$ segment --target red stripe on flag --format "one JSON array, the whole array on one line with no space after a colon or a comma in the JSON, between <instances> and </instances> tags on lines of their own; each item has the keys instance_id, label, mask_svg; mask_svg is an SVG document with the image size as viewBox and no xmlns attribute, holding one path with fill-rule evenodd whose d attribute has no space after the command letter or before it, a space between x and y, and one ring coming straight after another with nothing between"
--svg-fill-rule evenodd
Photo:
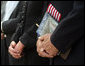
<instances>
[{"instance_id":1,"label":"red stripe on flag","mask_svg":"<svg viewBox=\"0 0 85 66\"><path fill-rule=\"evenodd\" d=\"M60 22L61 15L60 13L59 22Z\"/></svg>"},{"instance_id":2,"label":"red stripe on flag","mask_svg":"<svg viewBox=\"0 0 85 66\"><path fill-rule=\"evenodd\" d=\"M58 20L59 13L58 11L57 18L56 19Z\"/></svg>"},{"instance_id":3,"label":"red stripe on flag","mask_svg":"<svg viewBox=\"0 0 85 66\"><path fill-rule=\"evenodd\" d=\"M48 7L46 12L50 12L48 11L51 4L51 2Z\"/></svg>"},{"instance_id":4,"label":"red stripe on flag","mask_svg":"<svg viewBox=\"0 0 85 66\"><path fill-rule=\"evenodd\" d=\"M55 19L55 9L56 11L55 7L54 10L53 15Z\"/></svg>"},{"instance_id":5,"label":"red stripe on flag","mask_svg":"<svg viewBox=\"0 0 85 66\"><path fill-rule=\"evenodd\" d=\"M51 9L52 5L51 4L49 11L50 15L51 13Z\"/></svg>"},{"instance_id":6,"label":"red stripe on flag","mask_svg":"<svg viewBox=\"0 0 85 66\"><path fill-rule=\"evenodd\" d=\"M57 9L56 11L55 9L56 12L54 17L55 17L56 20Z\"/></svg>"},{"instance_id":7,"label":"red stripe on flag","mask_svg":"<svg viewBox=\"0 0 85 66\"><path fill-rule=\"evenodd\" d=\"M54 8L52 5L51 15L53 16L52 11L53 13L53 8Z\"/></svg>"}]
</instances>

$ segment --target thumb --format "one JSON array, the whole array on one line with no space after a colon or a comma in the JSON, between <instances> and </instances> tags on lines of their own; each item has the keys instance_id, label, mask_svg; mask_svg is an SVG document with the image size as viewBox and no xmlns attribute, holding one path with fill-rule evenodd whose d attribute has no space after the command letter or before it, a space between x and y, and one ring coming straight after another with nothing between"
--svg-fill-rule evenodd
<instances>
[{"instance_id":1,"label":"thumb","mask_svg":"<svg viewBox=\"0 0 85 66\"><path fill-rule=\"evenodd\" d=\"M40 40L43 41L46 36L47 35L43 35L37 38Z\"/></svg>"},{"instance_id":2,"label":"thumb","mask_svg":"<svg viewBox=\"0 0 85 66\"><path fill-rule=\"evenodd\" d=\"M38 40L44 41L45 37L47 39L49 34L44 34L46 35L43 35L37 38L40 39Z\"/></svg>"},{"instance_id":3,"label":"thumb","mask_svg":"<svg viewBox=\"0 0 85 66\"><path fill-rule=\"evenodd\" d=\"M43 41L45 39L42 37L38 37L39 40Z\"/></svg>"}]
</instances>

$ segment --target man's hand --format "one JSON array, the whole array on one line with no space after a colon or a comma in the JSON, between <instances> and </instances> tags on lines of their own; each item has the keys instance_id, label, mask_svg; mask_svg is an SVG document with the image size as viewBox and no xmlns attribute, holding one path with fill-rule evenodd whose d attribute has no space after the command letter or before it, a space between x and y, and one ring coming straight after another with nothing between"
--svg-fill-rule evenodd
<instances>
[{"instance_id":1,"label":"man's hand","mask_svg":"<svg viewBox=\"0 0 85 66\"><path fill-rule=\"evenodd\" d=\"M55 56L56 56L57 52L58 54L58 49L51 43L50 38L51 34L47 34L42 36L38 39L37 44L37 51L39 55L39 56L43 57L52 58Z\"/></svg>"},{"instance_id":2,"label":"man's hand","mask_svg":"<svg viewBox=\"0 0 85 66\"><path fill-rule=\"evenodd\" d=\"M24 46L21 41L19 41L16 46L15 49L16 50L18 51L21 56L22 56L22 51L23 53Z\"/></svg>"},{"instance_id":3,"label":"man's hand","mask_svg":"<svg viewBox=\"0 0 85 66\"><path fill-rule=\"evenodd\" d=\"M4 33L1 33L1 40L5 39L4 38Z\"/></svg>"},{"instance_id":4,"label":"man's hand","mask_svg":"<svg viewBox=\"0 0 85 66\"><path fill-rule=\"evenodd\" d=\"M19 54L17 50L15 50L15 48L16 44L13 40L10 45L8 50L11 55L15 58L18 56L21 56L17 54Z\"/></svg>"},{"instance_id":5,"label":"man's hand","mask_svg":"<svg viewBox=\"0 0 85 66\"><path fill-rule=\"evenodd\" d=\"M12 41L9 47L9 52L14 58L18 59L22 57L21 54L23 50L24 46L20 41L16 44L14 41Z\"/></svg>"}]
</instances>

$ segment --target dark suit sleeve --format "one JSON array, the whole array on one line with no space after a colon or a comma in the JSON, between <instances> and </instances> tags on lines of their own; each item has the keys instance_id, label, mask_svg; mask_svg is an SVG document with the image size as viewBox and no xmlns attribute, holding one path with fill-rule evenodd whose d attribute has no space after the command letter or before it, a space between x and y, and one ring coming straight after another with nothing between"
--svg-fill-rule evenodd
<instances>
[{"instance_id":1,"label":"dark suit sleeve","mask_svg":"<svg viewBox=\"0 0 85 66\"><path fill-rule=\"evenodd\" d=\"M12 37L12 41L15 41L17 43L19 41L20 41L26 46L24 47L31 48L36 45L37 38L37 34L36 31L38 27L37 28L36 23L32 24L34 25L31 25L31 27L27 27L27 30L22 34L21 35L20 31L21 33L20 28L17 28L15 33L14 33ZM36 21L34 22L40 22L41 21L41 17L37 17L37 19L34 19L34 21L32 18L31 22L33 20L33 22ZM39 24L40 23L38 23L38 24Z\"/></svg>"},{"instance_id":2,"label":"dark suit sleeve","mask_svg":"<svg viewBox=\"0 0 85 66\"><path fill-rule=\"evenodd\" d=\"M12 19L10 19L2 23L2 27L5 34L13 34L15 32L17 25L20 21L20 19L21 13L19 13L17 17Z\"/></svg>"},{"instance_id":3,"label":"dark suit sleeve","mask_svg":"<svg viewBox=\"0 0 85 66\"><path fill-rule=\"evenodd\" d=\"M30 8L28 7L30 9L26 10L29 12L25 13L28 15L26 17L27 19L25 23L25 28L24 32L22 36L20 36L19 40L28 48L30 48L36 45L37 37L36 31L37 29L36 23L40 24L38 23L40 23L42 18L44 14L43 13L43 2L42 1L38 1L34 2L36 1L32 2L34 1L30 2L30 5L29 3ZM36 7L37 7L37 8L36 9ZM30 27L29 28L29 26L30 26Z\"/></svg>"},{"instance_id":4,"label":"dark suit sleeve","mask_svg":"<svg viewBox=\"0 0 85 66\"><path fill-rule=\"evenodd\" d=\"M31 26L30 29L26 30L28 31L24 33L19 39L25 46L25 47L29 48L33 47L36 43L37 39L37 33L36 35L37 26L35 24Z\"/></svg>"},{"instance_id":5,"label":"dark suit sleeve","mask_svg":"<svg viewBox=\"0 0 85 66\"><path fill-rule=\"evenodd\" d=\"M84 2L82 1L76 1L78 2L74 2L73 9L71 12L70 11L66 18L63 19L53 33L50 39L51 39L51 41L54 45L55 47L59 49L59 51L64 52L72 46L74 45L78 45L74 43L76 42L84 36Z\"/></svg>"}]
</instances>

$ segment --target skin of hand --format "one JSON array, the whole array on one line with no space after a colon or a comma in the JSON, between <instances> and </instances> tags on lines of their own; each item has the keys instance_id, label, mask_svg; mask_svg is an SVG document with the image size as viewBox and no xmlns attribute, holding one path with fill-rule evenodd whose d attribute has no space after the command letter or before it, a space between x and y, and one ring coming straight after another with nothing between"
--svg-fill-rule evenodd
<instances>
[{"instance_id":1,"label":"skin of hand","mask_svg":"<svg viewBox=\"0 0 85 66\"><path fill-rule=\"evenodd\" d=\"M9 47L9 51L8 49L9 52L12 56L13 57L16 59L18 59L22 57L21 53L22 53L24 46L20 41L16 44L14 41L12 41Z\"/></svg>"},{"instance_id":2,"label":"skin of hand","mask_svg":"<svg viewBox=\"0 0 85 66\"><path fill-rule=\"evenodd\" d=\"M1 40L5 39L4 38L4 33L1 33Z\"/></svg>"},{"instance_id":3,"label":"skin of hand","mask_svg":"<svg viewBox=\"0 0 85 66\"><path fill-rule=\"evenodd\" d=\"M58 51L59 52L57 48L51 43L50 38L51 34L46 34L38 38L37 42L36 46L37 44L37 51L39 55L39 56L43 57L52 58L57 55Z\"/></svg>"}]
</instances>

